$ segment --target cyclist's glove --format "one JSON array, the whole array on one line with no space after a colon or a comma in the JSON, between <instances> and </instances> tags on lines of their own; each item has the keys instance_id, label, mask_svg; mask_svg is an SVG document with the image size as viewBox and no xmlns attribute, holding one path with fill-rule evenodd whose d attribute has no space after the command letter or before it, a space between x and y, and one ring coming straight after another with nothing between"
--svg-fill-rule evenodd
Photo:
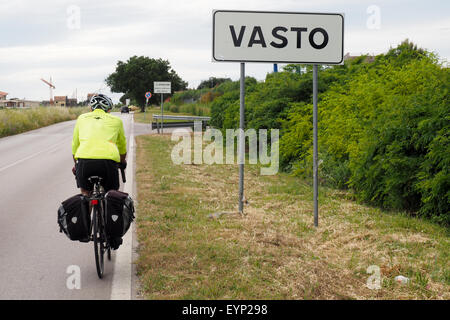
<instances>
[{"instance_id":1,"label":"cyclist's glove","mask_svg":"<svg viewBox=\"0 0 450 320\"><path fill-rule=\"evenodd\" d=\"M125 170L127 166L127 162L125 159L125 161L120 163L119 166L120 169L124 169Z\"/></svg>"}]
</instances>

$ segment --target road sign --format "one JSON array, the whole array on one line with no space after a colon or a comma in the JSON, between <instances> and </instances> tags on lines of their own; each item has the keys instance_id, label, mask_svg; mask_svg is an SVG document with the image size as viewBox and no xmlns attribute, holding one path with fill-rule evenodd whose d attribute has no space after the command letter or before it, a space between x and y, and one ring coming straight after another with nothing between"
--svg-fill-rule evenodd
<instances>
[{"instance_id":1,"label":"road sign","mask_svg":"<svg viewBox=\"0 0 450 320\"><path fill-rule=\"evenodd\" d=\"M171 93L171 82L154 82L154 93Z\"/></svg>"},{"instance_id":2,"label":"road sign","mask_svg":"<svg viewBox=\"0 0 450 320\"><path fill-rule=\"evenodd\" d=\"M244 122L245 110L245 62L296 63L313 64L313 177L314 225L318 227L318 128L317 124L318 114L318 64L343 64L344 22L344 15L336 13L308 13L286 12L248 11L213 10L213 37L212 60L218 62L240 62L240 129L239 138L240 144L239 157L243 160L245 149ZM243 213L244 183L244 161L239 162L239 212Z\"/></svg>"},{"instance_id":3,"label":"road sign","mask_svg":"<svg viewBox=\"0 0 450 320\"><path fill-rule=\"evenodd\" d=\"M130 104L130 99L126 99L126 106L129 106Z\"/></svg>"},{"instance_id":4,"label":"road sign","mask_svg":"<svg viewBox=\"0 0 450 320\"><path fill-rule=\"evenodd\" d=\"M155 80L154 85L154 92L156 93L160 93L161 95L161 133L163 133L163 116L164 112L163 107L163 94L166 93L170 94L171 92L171 82L156 82Z\"/></svg>"},{"instance_id":5,"label":"road sign","mask_svg":"<svg viewBox=\"0 0 450 320\"><path fill-rule=\"evenodd\" d=\"M343 64L344 20L344 15L336 13L307 13L285 12L245 11L213 10L213 46L212 57L213 61L248 62L291 63L326 64Z\"/></svg>"},{"instance_id":6,"label":"road sign","mask_svg":"<svg viewBox=\"0 0 450 320\"><path fill-rule=\"evenodd\" d=\"M151 92L146 92L145 96L147 99L147 100L151 98L152 95Z\"/></svg>"}]
</instances>

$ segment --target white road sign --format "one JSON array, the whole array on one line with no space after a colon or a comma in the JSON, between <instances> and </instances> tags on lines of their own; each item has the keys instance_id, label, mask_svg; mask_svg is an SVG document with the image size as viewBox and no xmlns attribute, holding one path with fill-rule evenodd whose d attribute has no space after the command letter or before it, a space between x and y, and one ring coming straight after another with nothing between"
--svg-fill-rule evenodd
<instances>
[{"instance_id":1,"label":"white road sign","mask_svg":"<svg viewBox=\"0 0 450 320\"><path fill-rule=\"evenodd\" d=\"M154 82L154 93L171 93L171 82Z\"/></svg>"},{"instance_id":2,"label":"white road sign","mask_svg":"<svg viewBox=\"0 0 450 320\"><path fill-rule=\"evenodd\" d=\"M212 57L213 61L244 62L299 63L322 64L343 64L344 20L344 15L336 13L308 13L286 12L240 11L221 10L213 10L213 48Z\"/></svg>"}]
</instances>

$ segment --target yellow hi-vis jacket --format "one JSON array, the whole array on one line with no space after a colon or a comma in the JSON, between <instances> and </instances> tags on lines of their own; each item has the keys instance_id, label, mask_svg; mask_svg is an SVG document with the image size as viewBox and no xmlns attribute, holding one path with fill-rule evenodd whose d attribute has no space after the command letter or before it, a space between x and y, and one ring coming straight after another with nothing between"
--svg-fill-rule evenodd
<instances>
[{"instance_id":1,"label":"yellow hi-vis jacket","mask_svg":"<svg viewBox=\"0 0 450 320\"><path fill-rule=\"evenodd\" d=\"M126 154L126 139L122 120L118 117L111 115L100 109L95 109L94 111L80 115L77 119L73 134L72 147L72 153L76 159L106 159L120 162L120 155Z\"/></svg>"}]
</instances>

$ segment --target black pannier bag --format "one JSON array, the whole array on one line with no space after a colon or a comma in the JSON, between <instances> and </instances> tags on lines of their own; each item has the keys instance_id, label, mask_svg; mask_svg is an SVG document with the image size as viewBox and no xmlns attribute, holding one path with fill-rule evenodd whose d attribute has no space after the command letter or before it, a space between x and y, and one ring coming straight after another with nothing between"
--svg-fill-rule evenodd
<instances>
[{"instance_id":1,"label":"black pannier bag","mask_svg":"<svg viewBox=\"0 0 450 320\"><path fill-rule=\"evenodd\" d=\"M122 237L128 230L131 224L135 217L134 214L135 210L133 201L131 197L126 193L119 191L115 190L111 190L106 193L105 197L106 209L106 232L109 237L114 238Z\"/></svg>"},{"instance_id":2,"label":"black pannier bag","mask_svg":"<svg viewBox=\"0 0 450 320\"><path fill-rule=\"evenodd\" d=\"M89 200L85 198L81 193L77 195L73 196L63 202L58 210L58 224L61 232L65 233L70 240L77 240L83 242L90 242L90 230L91 224L89 210Z\"/></svg>"}]
</instances>

